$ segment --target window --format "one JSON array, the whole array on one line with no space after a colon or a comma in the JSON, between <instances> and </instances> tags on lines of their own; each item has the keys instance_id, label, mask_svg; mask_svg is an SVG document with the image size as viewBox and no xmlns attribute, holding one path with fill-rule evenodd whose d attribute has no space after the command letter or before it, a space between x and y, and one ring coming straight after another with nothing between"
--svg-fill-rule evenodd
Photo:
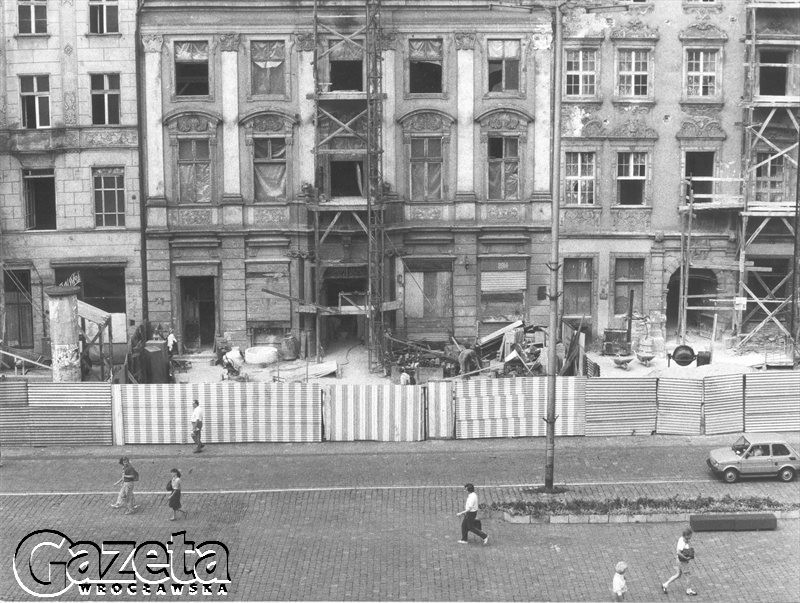
<instances>
[{"instance_id":1,"label":"window","mask_svg":"<svg viewBox=\"0 0 800 603\"><path fill-rule=\"evenodd\" d=\"M3 272L5 303L5 342L10 346L22 348L33 348L33 303L31 283L31 274L29 270L7 270Z\"/></svg>"},{"instance_id":2,"label":"window","mask_svg":"<svg viewBox=\"0 0 800 603\"><path fill-rule=\"evenodd\" d=\"M414 272L406 272L405 283L405 312L406 318L420 319L433 318L443 318L452 316L452 271L416 271Z\"/></svg>"},{"instance_id":3,"label":"window","mask_svg":"<svg viewBox=\"0 0 800 603\"><path fill-rule=\"evenodd\" d=\"M209 55L207 42L175 42L175 95L180 96L204 96L209 95Z\"/></svg>"},{"instance_id":4,"label":"window","mask_svg":"<svg viewBox=\"0 0 800 603\"><path fill-rule=\"evenodd\" d=\"M623 97L645 97L649 95L649 63L650 51L645 49L620 49L618 56L618 80L617 95Z\"/></svg>"},{"instance_id":5,"label":"window","mask_svg":"<svg viewBox=\"0 0 800 603\"><path fill-rule=\"evenodd\" d=\"M352 197L364 197L365 185L365 172L363 168L363 161L347 160L330 160L329 167L330 196L335 198Z\"/></svg>"},{"instance_id":6,"label":"window","mask_svg":"<svg viewBox=\"0 0 800 603\"><path fill-rule=\"evenodd\" d=\"M495 200L517 199L519 195L519 141L517 137L511 137L489 136L488 141L488 198Z\"/></svg>"},{"instance_id":7,"label":"window","mask_svg":"<svg viewBox=\"0 0 800 603\"><path fill-rule=\"evenodd\" d=\"M565 259L564 264L563 291L564 306L563 311L564 315L575 316L592 316L592 259L581 258L579 259Z\"/></svg>"},{"instance_id":8,"label":"window","mask_svg":"<svg viewBox=\"0 0 800 603\"><path fill-rule=\"evenodd\" d=\"M95 219L97 227L116 227L125 225L124 172L122 168L98 168L93 171L94 196L95 200Z\"/></svg>"},{"instance_id":9,"label":"window","mask_svg":"<svg viewBox=\"0 0 800 603\"><path fill-rule=\"evenodd\" d=\"M89 32L95 34L119 33L118 20L118 0L89 0Z\"/></svg>"},{"instance_id":10,"label":"window","mask_svg":"<svg viewBox=\"0 0 800 603\"><path fill-rule=\"evenodd\" d=\"M120 78L119 74L94 74L90 76L91 84L92 110L92 123L95 125L112 125L120 123Z\"/></svg>"},{"instance_id":11,"label":"window","mask_svg":"<svg viewBox=\"0 0 800 603\"><path fill-rule=\"evenodd\" d=\"M441 39L414 39L409 41L409 92L413 94L422 93L443 93L442 77L443 73L443 45Z\"/></svg>"},{"instance_id":12,"label":"window","mask_svg":"<svg viewBox=\"0 0 800 603\"><path fill-rule=\"evenodd\" d=\"M644 259L616 259L615 271L614 314L627 314L629 310L629 298L633 291L633 310L641 315L643 311L644 279Z\"/></svg>"},{"instance_id":13,"label":"window","mask_svg":"<svg viewBox=\"0 0 800 603\"><path fill-rule=\"evenodd\" d=\"M411 201L437 201L442 199L442 175L443 162L442 137L433 137L427 138L417 137L411 139L410 175Z\"/></svg>"},{"instance_id":14,"label":"window","mask_svg":"<svg viewBox=\"0 0 800 603\"><path fill-rule=\"evenodd\" d=\"M715 151L685 151L685 177L691 180L691 187L695 202L708 202L713 201L714 184L711 179L714 175Z\"/></svg>"},{"instance_id":15,"label":"window","mask_svg":"<svg viewBox=\"0 0 800 603\"><path fill-rule=\"evenodd\" d=\"M47 34L47 0L18 0L19 34Z\"/></svg>"},{"instance_id":16,"label":"window","mask_svg":"<svg viewBox=\"0 0 800 603\"><path fill-rule=\"evenodd\" d=\"M31 230L56 230L56 209L55 178L53 169L25 169L23 173L23 185L26 215L26 229Z\"/></svg>"},{"instance_id":17,"label":"window","mask_svg":"<svg viewBox=\"0 0 800 603\"><path fill-rule=\"evenodd\" d=\"M790 456L790 452L787 446L783 444L772 444L772 456Z\"/></svg>"},{"instance_id":18,"label":"window","mask_svg":"<svg viewBox=\"0 0 800 603\"><path fill-rule=\"evenodd\" d=\"M364 80L363 43L344 39L335 41L329 41L329 91L364 91Z\"/></svg>"},{"instance_id":19,"label":"window","mask_svg":"<svg viewBox=\"0 0 800 603\"><path fill-rule=\"evenodd\" d=\"M619 152L617 156L617 181L618 195L617 202L621 205L643 205L645 198L646 168L647 154L643 152Z\"/></svg>"},{"instance_id":20,"label":"window","mask_svg":"<svg viewBox=\"0 0 800 603\"><path fill-rule=\"evenodd\" d=\"M520 87L520 40L488 40L488 92L503 92L518 91Z\"/></svg>"},{"instance_id":21,"label":"window","mask_svg":"<svg viewBox=\"0 0 800 603\"><path fill-rule=\"evenodd\" d=\"M687 69L687 97L713 97L718 95L717 77L718 59L718 50L707 50L689 49L686 51Z\"/></svg>"},{"instance_id":22,"label":"window","mask_svg":"<svg viewBox=\"0 0 800 603\"><path fill-rule=\"evenodd\" d=\"M287 146L284 138L253 138L254 154L254 190L255 200L261 202L272 201L285 198L287 165L286 164L286 152Z\"/></svg>"},{"instance_id":23,"label":"window","mask_svg":"<svg viewBox=\"0 0 800 603\"><path fill-rule=\"evenodd\" d=\"M251 45L251 94L256 95L285 95L285 45L283 41L267 41L259 42L253 41Z\"/></svg>"},{"instance_id":24,"label":"window","mask_svg":"<svg viewBox=\"0 0 800 603\"><path fill-rule=\"evenodd\" d=\"M78 275L77 284L79 288L78 299L109 313L126 313L126 305L125 271L123 267L99 266L82 266L78 267L73 266L55 268L55 279L58 284Z\"/></svg>"},{"instance_id":25,"label":"window","mask_svg":"<svg viewBox=\"0 0 800 603\"><path fill-rule=\"evenodd\" d=\"M211 201L211 170L210 143L208 139L183 139L178 141L179 200L183 203L206 203Z\"/></svg>"},{"instance_id":26,"label":"window","mask_svg":"<svg viewBox=\"0 0 800 603\"><path fill-rule=\"evenodd\" d=\"M595 49L571 49L566 51L566 88L565 92L567 96L594 96L596 93L596 76L597 62L596 64L597 52Z\"/></svg>"},{"instance_id":27,"label":"window","mask_svg":"<svg viewBox=\"0 0 800 603\"><path fill-rule=\"evenodd\" d=\"M790 57L790 52L783 50L759 50L759 71L758 76L759 86L758 85L759 95L768 96L783 96L787 95L787 87L789 71Z\"/></svg>"},{"instance_id":28,"label":"window","mask_svg":"<svg viewBox=\"0 0 800 603\"><path fill-rule=\"evenodd\" d=\"M756 168L756 202L777 203L784 201L784 155L772 157L770 153L764 152L759 152L756 156L757 167Z\"/></svg>"},{"instance_id":29,"label":"window","mask_svg":"<svg viewBox=\"0 0 800 603\"><path fill-rule=\"evenodd\" d=\"M595 152L567 152L565 156L565 200L567 204L593 204L595 193Z\"/></svg>"},{"instance_id":30,"label":"window","mask_svg":"<svg viewBox=\"0 0 800 603\"><path fill-rule=\"evenodd\" d=\"M480 297L481 319L487 321L513 322L524 317L525 311L525 292L527 288L527 260L518 258L507 259L483 259L479 260L480 276Z\"/></svg>"},{"instance_id":31,"label":"window","mask_svg":"<svg viewBox=\"0 0 800 603\"><path fill-rule=\"evenodd\" d=\"M49 103L49 76L45 75L20 76L20 82L22 117L22 124L24 128L30 129L45 128L50 126Z\"/></svg>"}]
</instances>

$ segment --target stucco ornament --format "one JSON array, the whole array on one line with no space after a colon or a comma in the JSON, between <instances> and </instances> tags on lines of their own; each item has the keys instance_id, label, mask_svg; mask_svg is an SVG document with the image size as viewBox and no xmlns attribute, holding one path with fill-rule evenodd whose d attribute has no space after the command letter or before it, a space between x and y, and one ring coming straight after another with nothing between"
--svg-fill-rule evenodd
<instances>
[{"instance_id":1,"label":"stucco ornament","mask_svg":"<svg viewBox=\"0 0 800 603\"><path fill-rule=\"evenodd\" d=\"M312 52L314 49L314 38L313 34L305 33L295 33L294 36L294 42L298 50L302 52Z\"/></svg>"},{"instance_id":2,"label":"stucco ornament","mask_svg":"<svg viewBox=\"0 0 800 603\"><path fill-rule=\"evenodd\" d=\"M64 121L66 125L77 125L76 102L76 94L73 92L66 92L63 97L63 105Z\"/></svg>"},{"instance_id":3,"label":"stucco ornament","mask_svg":"<svg viewBox=\"0 0 800 603\"><path fill-rule=\"evenodd\" d=\"M285 130L285 120L279 116L273 115L267 115L254 118L249 123L250 127L255 131L260 132L272 132Z\"/></svg>"},{"instance_id":4,"label":"stucco ornament","mask_svg":"<svg viewBox=\"0 0 800 603\"><path fill-rule=\"evenodd\" d=\"M455 44L457 50L473 50L475 45L476 39L476 32L455 32Z\"/></svg>"},{"instance_id":5,"label":"stucco ornament","mask_svg":"<svg viewBox=\"0 0 800 603\"><path fill-rule=\"evenodd\" d=\"M241 36L239 34L229 33L219 35L219 42L221 50L227 52L238 52L239 49Z\"/></svg>"},{"instance_id":6,"label":"stucco ornament","mask_svg":"<svg viewBox=\"0 0 800 603\"><path fill-rule=\"evenodd\" d=\"M179 117L176 122L176 127L179 132L207 132L210 128L210 124L208 119L204 116L192 115L188 115Z\"/></svg>"},{"instance_id":7,"label":"stucco ornament","mask_svg":"<svg viewBox=\"0 0 800 603\"><path fill-rule=\"evenodd\" d=\"M73 48L71 44L67 43L64 47L63 51L66 56L70 56L73 52Z\"/></svg>"},{"instance_id":8,"label":"stucco ornament","mask_svg":"<svg viewBox=\"0 0 800 603\"><path fill-rule=\"evenodd\" d=\"M503 131L510 130L523 130L527 128L527 121L524 121L518 114L502 111L490 114L480 121L481 125L491 130Z\"/></svg>"},{"instance_id":9,"label":"stucco ornament","mask_svg":"<svg viewBox=\"0 0 800 603\"><path fill-rule=\"evenodd\" d=\"M656 130L645 124L643 120L636 118L632 118L614 127L608 135L609 138L643 139L658 140L658 134Z\"/></svg>"},{"instance_id":10,"label":"stucco ornament","mask_svg":"<svg viewBox=\"0 0 800 603\"><path fill-rule=\"evenodd\" d=\"M677 139L690 138L697 138L723 140L728 137L718 120L711 117L703 116L695 116L683 121L680 129L676 135Z\"/></svg>"},{"instance_id":11,"label":"stucco ornament","mask_svg":"<svg viewBox=\"0 0 800 603\"><path fill-rule=\"evenodd\" d=\"M611 30L611 39L635 39L650 40L654 41L659 39L658 28L649 26L639 19L636 19L629 22L618 25Z\"/></svg>"},{"instance_id":12,"label":"stucco ornament","mask_svg":"<svg viewBox=\"0 0 800 603\"><path fill-rule=\"evenodd\" d=\"M561 210L559 218L560 225L569 230L576 231L590 231L597 230L600 226L602 209L592 207L590 208L582 208L578 209L564 208Z\"/></svg>"},{"instance_id":13,"label":"stucco ornament","mask_svg":"<svg viewBox=\"0 0 800 603\"><path fill-rule=\"evenodd\" d=\"M442 209L439 207L414 207L411 211L411 219L416 220L440 220L442 217Z\"/></svg>"},{"instance_id":14,"label":"stucco ornament","mask_svg":"<svg viewBox=\"0 0 800 603\"><path fill-rule=\"evenodd\" d=\"M650 212L646 209L637 209L616 209L612 210L612 220L614 229L619 230L633 231L638 232L647 231L650 226Z\"/></svg>"},{"instance_id":15,"label":"stucco ornament","mask_svg":"<svg viewBox=\"0 0 800 603\"><path fill-rule=\"evenodd\" d=\"M398 35L396 30L382 30L378 38L378 44L381 51L386 51L393 50L397 39L397 35Z\"/></svg>"},{"instance_id":16,"label":"stucco ornament","mask_svg":"<svg viewBox=\"0 0 800 603\"><path fill-rule=\"evenodd\" d=\"M701 21L693 24L680 32L679 37L680 40L701 40L728 41L728 36L726 32L714 24L706 21Z\"/></svg>"},{"instance_id":17,"label":"stucco ornament","mask_svg":"<svg viewBox=\"0 0 800 603\"><path fill-rule=\"evenodd\" d=\"M155 34L145 34L141 36L141 39L145 52L150 53L161 52L163 45L163 36Z\"/></svg>"},{"instance_id":18,"label":"stucco ornament","mask_svg":"<svg viewBox=\"0 0 800 603\"><path fill-rule=\"evenodd\" d=\"M407 117L401 121L404 131L429 132L441 132L449 129L452 123L452 119L447 118L439 113L429 112L421 112Z\"/></svg>"}]
</instances>

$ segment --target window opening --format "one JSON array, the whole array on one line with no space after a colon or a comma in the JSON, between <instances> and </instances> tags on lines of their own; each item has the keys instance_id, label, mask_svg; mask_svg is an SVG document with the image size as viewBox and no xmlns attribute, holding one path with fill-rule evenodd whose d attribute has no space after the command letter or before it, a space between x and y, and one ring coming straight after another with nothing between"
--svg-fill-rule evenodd
<instances>
[{"instance_id":1,"label":"window opening","mask_svg":"<svg viewBox=\"0 0 800 603\"><path fill-rule=\"evenodd\" d=\"M47 0L19 0L18 4L19 34L47 34Z\"/></svg>"},{"instance_id":2,"label":"window opening","mask_svg":"<svg viewBox=\"0 0 800 603\"><path fill-rule=\"evenodd\" d=\"M687 96L692 97L711 97L717 95L717 62L718 52L715 50L701 50L691 49L687 51Z\"/></svg>"},{"instance_id":3,"label":"window opening","mask_svg":"<svg viewBox=\"0 0 800 603\"><path fill-rule=\"evenodd\" d=\"M566 50L566 94L569 96L593 96L596 92L596 50L590 49Z\"/></svg>"},{"instance_id":4,"label":"window opening","mask_svg":"<svg viewBox=\"0 0 800 603\"><path fill-rule=\"evenodd\" d=\"M614 314L628 314L630 302L629 303L630 292L634 291L634 300L633 311L641 315L643 311L644 277L644 259L617 259L615 267L615 281Z\"/></svg>"},{"instance_id":5,"label":"window opening","mask_svg":"<svg viewBox=\"0 0 800 603\"><path fill-rule=\"evenodd\" d=\"M204 96L209 94L209 64L208 42L175 42L175 95L180 96Z\"/></svg>"},{"instance_id":6,"label":"window opening","mask_svg":"<svg viewBox=\"0 0 800 603\"><path fill-rule=\"evenodd\" d=\"M649 80L649 50L619 50L618 79L618 95L625 97L639 97L648 96L649 90L648 86Z\"/></svg>"},{"instance_id":7,"label":"window opening","mask_svg":"<svg viewBox=\"0 0 800 603\"><path fill-rule=\"evenodd\" d=\"M33 348L33 303L32 296L31 275L29 270L3 270L5 303L5 342L10 346L22 348Z\"/></svg>"},{"instance_id":8,"label":"window opening","mask_svg":"<svg viewBox=\"0 0 800 603\"><path fill-rule=\"evenodd\" d=\"M95 125L111 125L120 123L120 78L119 74L96 74L90 76L92 104L92 123Z\"/></svg>"},{"instance_id":9,"label":"window opening","mask_svg":"<svg viewBox=\"0 0 800 603\"><path fill-rule=\"evenodd\" d=\"M488 198L498 200L515 199L519 197L519 140L515 137L495 137L488 137Z\"/></svg>"},{"instance_id":10,"label":"window opening","mask_svg":"<svg viewBox=\"0 0 800 603\"><path fill-rule=\"evenodd\" d=\"M626 152L617 154L617 164L618 172L617 176L618 194L618 203L621 205L642 205L644 202L646 178L646 153L642 152Z\"/></svg>"},{"instance_id":11,"label":"window opening","mask_svg":"<svg viewBox=\"0 0 800 603\"><path fill-rule=\"evenodd\" d=\"M362 162L358 161L330 161L330 191L332 197L364 197L364 173Z\"/></svg>"},{"instance_id":12,"label":"window opening","mask_svg":"<svg viewBox=\"0 0 800 603\"><path fill-rule=\"evenodd\" d=\"M443 48L441 39L415 39L409 41L409 93L442 93L443 89L442 82Z\"/></svg>"},{"instance_id":13,"label":"window opening","mask_svg":"<svg viewBox=\"0 0 800 603\"><path fill-rule=\"evenodd\" d=\"M31 230L56 230L56 209L55 178L53 169L29 169L23 171L23 181L26 210L26 229Z\"/></svg>"},{"instance_id":14,"label":"window opening","mask_svg":"<svg viewBox=\"0 0 800 603\"><path fill-rule=\"evenodd\" d=\"M284 198L286 183L286 143L284 138L257 138L253 140L254 146L254 191L256 200L261 202Z\"/></svg>"},{"instance_id":15,"label":"window opening","mask_svg":"<svg viewBox=\"0 0 800 603\"><path fill-rule=\"evenodd\" d=\"M573 316L591 316L592 266L592 258L580 258L578 259L565 259L564 264L563 291L564 303L563 314Z\"/></svg>"},{"instance_id":16,"label":"window opening","mask_svg":"<svg viewBox=\"0 0 800 603\"><path fill-rule=\"evenodd\" d=\"M784 156L771 157L771 153L765 152L758 152L756 162L758 166L756 169L756 192L755 197L757 202L778 203L784 201Z\"/></svg>"},{"instance_id":17,"label":"window opening","mask_svg":"<svg viewBox=\"0 0 800 603\"><path fill-rule=\"evenodd\" d=\"M59 283L67 281L76 272L80 274L78 299L110 313L126 313L126 307L125 269L121 267L98 266L78 267L60 267L55 269L55 280Z\"/></svg>"},{"instance_id":18,"label":"window opening","mask_svg":"<svg viewBox=\"0 0 800 603\"><path fill-rule=\"evenodd\" d=\"M713 182L695 180L695 178L706 178L713 177L714 173L714 164L715 152L695 151L691 152L687 151L685 154L685 178L693 178L691 185L694 195L695 202L708 202L712 201L713 188Z\"/></svg>"},{"instance_id":19,"label":"window opening","mask_svg":"<svg viewBox=\"0 0 800 603\"><path fill-rule=\"evenodd\" d=\"M186 203L211 202L211 175L210 144L207 139L185 139L178 141L178 158L180 197L180 201Z\"/></svg>"},{"instance_id":20,"label":"window opening","mask_svg":"<svg viewBox=\"0 0 800 603\"><path fill-rule=\"evenodd\" d=\"M789 65L789 52L777 50L761 50L759 53L759 94L766 96L785 96L787 93L788 69Z\"/></svg>"},{"instance_id":21,"label":"window opening","mask_svg":"<svg viewBox=\"0 0 800 603\"><path fill-rule=\"evenodd\" d=\"M90 33L96 34L119 33L118 20L118 4L117 0L89 0Z\"/></svg>"},{"instance_id":22,"label":"window opening","mask_svg":"<svg viewBox=\"0 0 800 603\"><path fill-rule=\"evenodd\" d=\"M117 227L125 225L124 173L122 168L114 168L112 169L97 169L93 171L93 177L95 201L95 218L97 227Z\"/></svg>"},{"instance_id":23,"label":"window opening","mask_svg":"<svg viewBox=\"0 0 800 603\"><path fill-rule=\"evenodd\" d=\"M49 76L45 75L38 75L34 76L20 76L21 106L22 104L22 124L24 128L33 129L48 127L50 126L49 106Z\"/></svg>"},{"instance_id":24,"label":"window opening","mask_svg":"<svg viewBox=\"0 0 800 603\"><path fill-rule=\"evenodd\" d=\"M520 42L516 40L488 40L488 91L493 92L519 91Z\"/></svg>"},{"instance_id":25,"label":"window opening","mask_svg":"<svg viewBox=\"0 0 800 603\"><path fill-rule=\"evenodd\" d=\"M565 195L567 204L594 204L595 177L595 152L567 152L565 157L566 177Z\"/></svg>"},{"instance_id":26,"label":"window opening","mask_svg":"<svg viewBox=\"0 0 800 603\"><path fill-rule=\"evenodd\" d=\"M273 41L257 42L253 41L251 45L251 90L253 95L262 95L269 94L282 96L285 92L285 45L283 41Z\"/></svg>"},{"instance_id":27,"label":"window opening","mask_svg":"<svg viewBox=\"0 0 800 603\"><path fill-rule=\"evenodd\" d=\"M442 140L439 136L429 138L411 138L411 198L416 201L431 200L440 200L442 196L442 167L443 163L442 150Z\"/></svg>"}]
</instances>

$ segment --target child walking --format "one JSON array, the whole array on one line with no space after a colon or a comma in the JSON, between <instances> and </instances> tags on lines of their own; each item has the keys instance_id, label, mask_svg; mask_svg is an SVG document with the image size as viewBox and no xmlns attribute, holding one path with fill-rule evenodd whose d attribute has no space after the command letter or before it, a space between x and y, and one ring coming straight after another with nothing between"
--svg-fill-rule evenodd
<instances>
[{"instance_id":1,"label":"child walking","mask_svg":"<svg viewBox=\"0 0 800 603\"><path fill-rule=\"evenodd\" d=\"M188 513L182 509L181 500L181 472L176 468L172 468L170 481L167 484L167 490L171 492L168 502L168 506L172 509L172 516L169 521L174 521L177 519L176 514L180 511L186 519Z\"/></svg>"},{"instance_id":2,"label":"child walking","mask_svg":"<svg viewBox=\"0 0 800 603\"><path fill-rule=\"evenodd\" d=\"M624 601L624 597L628 590L625 577L625 573L627 569L627 564L623 561L621 561L616 564L614 577L612 583L612 591L614 595L614 601L619 602Z\"/></svg>"}]
</instances>

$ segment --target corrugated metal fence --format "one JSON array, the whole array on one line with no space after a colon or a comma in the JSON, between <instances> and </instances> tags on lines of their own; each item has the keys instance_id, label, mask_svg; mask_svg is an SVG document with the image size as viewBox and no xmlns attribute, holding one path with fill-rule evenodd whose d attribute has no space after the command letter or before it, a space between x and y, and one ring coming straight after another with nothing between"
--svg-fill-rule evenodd
<instances>
[{"instance_id":1,"label":"corrugated metal fence","mask_svg":"<svg viewBox=\"0 0 800 603\"><path fill-rule=\"evenodd\" d=\"M0 442L5 445L31 445L30 438L30 415L28 403L27 382L7 382L0 384Z\"/></svg>"},{"instance_id":2,"label":"corrugated metal fence","mask_svg":"<svg viewBox=\"0 0 800 603\"><path fill-rule=\"evenodd\" d=\"M703 400L703 380L697 380L666 378L659 378L657 389L657 421L656 430L660 434L701 435L701 420Z\"/></svg>"},{"instance_id":3,"label":"corrugated metal fence","mask_svg":"<svg viewBox=\"0 0 800 603\"><path fill-rule=\"evenodd\" d=\"M703 380L704 390L705 433L710 435L737 432L744 430L744 375L724 375L720 376L707 377Z\"/></svg>"},{"instance_id":4,"label":"corrugated metal fence","mask_svg":"<svg viewBox=\"0 0 800 603\"><path fill-rule=\"evenodd\" d=\"M649 434L656 428L656 406L657 379L653 378L634 379L620 378L603 378L601 379L588 379L586 385L586 423L585 434L593 436L638 435Z\"/></svg>"},{"instance_id":5,"label":"corrugated metal fence","mask_svg":"<svg viewBox=\"0 0 800 603\"><path fill-rule=\"evenodd\" d=\"M385 441L419 441L425 439L423 386L378 385L356 384L337 384L327 387L324 393L323 413L326 439L333 441L355 441L362 440Z\"/></svg>"},{"instance_id":6,"label":"corrugated metal fence","mask_svg":"<svg viewBox=\"0 0 800 603\"><path fill-rule=\"evenodd\" d=\"M454 437L454 417L453 386L451 382L441 381L437 382L429 382L425 385L427 408L427 428L426 433L427 439L449 439Z\"/></svg>"},{"instance_id":7,"label":"corrugated metal fence","mask_svg":"<svg viewBox=\"0 0 800 603\"><path fill-rule=\"evenodd\" d=\"M769 373L754 373L745 375L745 399L744 428L748 431L800 431L800 372L776 371Z\"/></svg>"}]
</instances>

